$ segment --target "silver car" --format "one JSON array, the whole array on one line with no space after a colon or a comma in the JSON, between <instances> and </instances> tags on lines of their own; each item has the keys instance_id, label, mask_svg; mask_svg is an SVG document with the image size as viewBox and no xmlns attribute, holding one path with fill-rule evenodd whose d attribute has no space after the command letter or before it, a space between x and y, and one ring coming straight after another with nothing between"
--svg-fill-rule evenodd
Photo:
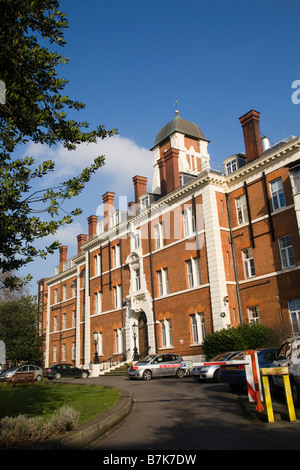
<instances>
[{"instance_id":1,"label":"silver car","mask_svg":"<svg viewBox=\"0 0 300 470\"><path fill-rule=\"evenodd\" d=\"M127 376L131 379L138 379L149 380L153 377L174 376L181 378L185 375L185 371L182 367L182 357L176 354L152 354L138 362L128 369Z\"/></svg>"},{"instance_id":2,"label":"silver car","mask_svg":"<svg viewBox=\"0 0 300 470\"><path fill-rule=\"evenodd\" d=\"M234 352L227 352L221 353L205 363L205 365L199 366L194 367L191 372L192 378L199 381L206 381L219 382L219 370L222 362L235 359L233 358L241 352L239 351ZM220 364L209 365L209 362L220 362Z\"/></svg>"},{"instance_id":3,"label":"silver car","mask_svg":"<svg viewBox=\"0 0 300 470\"><path fill-rule=\"evenodd\" d=\"M40 382L43 378L43 371L39 366L30 364L22 364L24 365L17 366L6 370L1 373L0 378L1 381L6 381L6 379L11 377L15 375L16 372L35 372L35 375L34 380Z\"/></svg>"}]
</instances>

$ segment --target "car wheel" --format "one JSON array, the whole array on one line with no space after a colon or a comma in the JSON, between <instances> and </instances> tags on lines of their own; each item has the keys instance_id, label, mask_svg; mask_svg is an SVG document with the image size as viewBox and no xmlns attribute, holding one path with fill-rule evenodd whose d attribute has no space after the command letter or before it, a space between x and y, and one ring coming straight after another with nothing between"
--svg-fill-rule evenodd
<instances>
[{"instance_id":1,"label":"car wheel","mask_svg":"<svg viewBox=\"0 0 300 470\"><path fill-rule=\"evenodd\" d=\"M82 378L84 379L88 377L88 373L84 371L81 375L81 379Z\"/></svg>"},{"instance_id":2,"label":"car wheel","mask_svg":"<svg viewBox=\"0 0 300 470\"><path fill-rule=\"evenodd\" d=\"M297 384L293 378L290 379L291 385L291 390L294 403L295 408L296 407L299 407L300 404L299 389Z\"/></svg>"},{"instance_id":3,"label":"car wheel","mask_svg":"<svg viewBox=\"0 0 300 470\"><path fill-rule=\"evenodd\" d=\"M151 380L152 376L152 372L149 370L145 370L143 374L143 380Z\"/></svg>"},{"instance_id":4,"label":"car wheel","mask_svg":"<svg viewBox=\"0 0 300 470\"><path fill-rule=\"evenodd\" d=\"M215 382L219 383L220 379L219 381L219 369L218 369L214 372L213 377L213 382Z\"/></svg>"},{"instance_id":5,"label":"car wheel","mask_svg":"<svg viewBox=\"0 0 300 470\"><path fill-rule=\"evenodd\" d=\"M177 378L181 378L180 379L184 377L185 373L183 369L178 369L176 373Z\"/></svg>"},{"instance_id":6,"label":"car wheel","mask_svg":"<svg viewBox=\"0 0 300 470\"><path fill-rule=\"evenodd\" d=\"M38 375L35 380L38 382L41 382L42 380L42 376L40 375Z\"/></svg>"},{"instance_id":7,"label":"car wheel","mask_svg":"<svg viewBox=\"0 0 300 470\"><path fill-rule=\"evenodd\" d=\"M57 372L57 374L56 372L54 377L57 381L58 380L61 378L61 374Z\"/></svg>"}]
</instances>

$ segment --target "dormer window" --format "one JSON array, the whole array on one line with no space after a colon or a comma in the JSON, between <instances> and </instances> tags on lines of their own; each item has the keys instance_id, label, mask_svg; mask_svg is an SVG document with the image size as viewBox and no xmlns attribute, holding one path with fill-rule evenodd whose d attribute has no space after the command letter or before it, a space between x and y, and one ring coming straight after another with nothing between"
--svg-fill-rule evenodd
<instances>
[{"instance_id":1,"label":"dormer window","mask_svg":"<svg viewBox=\"0 0 300 470\"><path fill-rule=\"evenodd\" d=\"M242 153L238 153L240 154L236 154L232 155L226 159L223 163L225 166L225 174L228 175L233 173L242 167L247 163L245 155Z\"/></svg>"},{"instance_id":2,"label":"dormer window","mask_svg":"<svg viewBox=\"0 0 300 470\"><path fill-rule=\"evenodd\" d=\"M101 235L104 231L104 221L102 220L98 222L97 225L97 235Z\"/></svg>"},{"instance_id":3,"label":"dormer window","mask_svg":"<svg viewBox=\"0 0 300 470\"><path fill-rule=\"evenodd\" d=\"M226 173L227 175L232 173L236 171L237 169L237 160L235 159L232 160L226 163Z\"/></svg>"},{"instance_id":4,"label":"dormer window","mask_svg":"<svg viewBox=\"0 0 300 470\"><path fill-rule=\"evenodd\" d=\"M118 211L114 212L110 217L111 227L118 225L120 222L120 212Z\"/></svg>"},{"instance_id":5,"label":"dormer window","mask_svg":"<svg viewBox=\"0 0 300 470\"><path fill-rule=\"evenodd\" d=\"M148 206L149 204L149 195L144 195L146 196L141 197L141 209L142 209Z\"/></svg>"}]
</instances>

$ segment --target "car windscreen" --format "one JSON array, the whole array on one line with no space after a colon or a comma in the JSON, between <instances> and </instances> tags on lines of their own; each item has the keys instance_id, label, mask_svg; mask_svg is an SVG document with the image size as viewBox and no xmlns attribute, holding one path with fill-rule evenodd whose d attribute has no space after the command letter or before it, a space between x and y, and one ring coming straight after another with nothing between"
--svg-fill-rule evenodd
<instances>
[{"instance_id":1,"label":"car windscreen","mask_svg":"<svg viewBox=\"0 0 300 470\"><path fill-rule=\"evenodd\" d=\"M226 352L222 353L221 353L213 358L213 359L210 360L210 362L222 361L229 357L232 353Z\"/></svg>"},{"instance_id":2,"label":"car windscreen","mask_svg":"<svg viewBox=\"0 0 300 470\"><path fill-rule=\"evenodd\" d=\"M158 355L152 354L154 355L149 355L144 358L139 360L138 362L141 363L147 363L152 362L150 361Z\"/></svg>"}]
</instances>

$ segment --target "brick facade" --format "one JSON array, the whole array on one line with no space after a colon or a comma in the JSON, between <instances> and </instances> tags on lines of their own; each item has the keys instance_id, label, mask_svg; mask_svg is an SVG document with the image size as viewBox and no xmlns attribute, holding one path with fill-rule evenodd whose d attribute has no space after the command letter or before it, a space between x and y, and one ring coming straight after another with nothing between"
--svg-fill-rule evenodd
<instances>
[{"instance_id":1,"label":"brick facade","mask_svg":"<svg viewBox=\"0 0 300 470\"><path fill-rule=\"evenodd\" d=\"M39 283L39 300L44 303L42 326L45 336L45 366L64 361L87 366L93 362L96 349L100 361L132 359L135 343L140 355L162 351L175 351L187 359L201 359L203 353L201 343L208 333L245 322L257 321L277 329L283 336L298 332L300 309L299 180L300 138L291 137L263 151L259 129L259 113L251 111L239 119L243 128L246 154L227 158L224 172L212 170L209 165L208 142L198 126L181 119L178 115L159 133L152 151L154 156L154 174L151 192L147 192L147 179L141 176L133 177L134 203L128 203L128 212L115 210L117 196L109 191L103 196L104 218L88 217L87 234L77 235L78 255L67 260L67 247L61 247L59 265L53 277L42 279ZM138 327L136 341L133 335L134 324ZM94 332L98 341L95 347Z\"/></svg>"}]
</instances>

